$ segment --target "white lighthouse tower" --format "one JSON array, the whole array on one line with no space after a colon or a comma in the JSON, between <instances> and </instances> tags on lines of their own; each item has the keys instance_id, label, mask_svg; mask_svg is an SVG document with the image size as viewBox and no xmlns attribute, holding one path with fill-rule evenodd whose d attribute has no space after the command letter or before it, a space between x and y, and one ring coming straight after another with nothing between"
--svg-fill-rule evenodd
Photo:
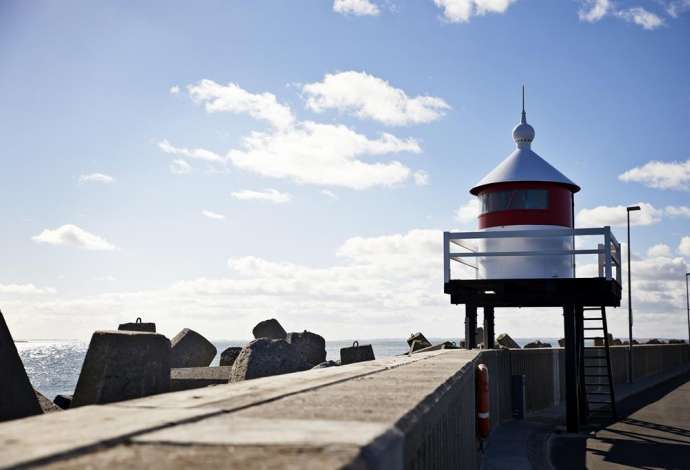
<instances>
[{"instance_id":1,"label":"white lighthouse tower","mask_svg":"<svg viewBox=\"0 0 690 470\"><path fill-rule=\"evenodd\" d=\"M535 130L527 121L524 106L524 90L523 86L523 106L521 120L512 133L516 148L512 153L470 190L471 194L476 195L481 201L481 210L478 219L478 230L483 231L549 230L573 228L574 194L581 188L551 165L530 148L535 136ZM488 279L570 278L574 276L574 261L571 255L550 255L480 257L478 261L478 279ZM572 237L565 233L563 237L525 238L489 238L481 240L478 248L480 252L543 252L573 249Z\"/></svg>"}]
</instances>

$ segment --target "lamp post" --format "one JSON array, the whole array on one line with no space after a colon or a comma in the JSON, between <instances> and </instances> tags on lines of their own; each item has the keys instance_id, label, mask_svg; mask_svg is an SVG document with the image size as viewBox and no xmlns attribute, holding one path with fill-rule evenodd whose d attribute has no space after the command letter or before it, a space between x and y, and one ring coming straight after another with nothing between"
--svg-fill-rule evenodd
<instances>
[{"instance_id":1,"label":"lamp post","mask_svg":"<svg viewBox=\"0 0 690 470\"><path fill-rule=\"evenodd\" d=\"M686 273L685 275L686 285L686 303L687 307L688 329L688 341L690 344L690 289L688 286L688 282L690 277L690 273Z\"/></svg>"},{"instance_id":2,"label":"lamp post","mask_svg":"<svg viewBox=\"0 0 690 470\"><path fill-rule=\"evenodd\" d=\"M642 209L638 206L630 206L626 208L627 214L627 258L628 280L628 300L629 322L629 337L628 360L628 383L632 383L633 379L632 371L633 351L633 331L632 333L633 324L631 291L631 259L630 236L630 212Z\"/></svg>"}]
</instances>

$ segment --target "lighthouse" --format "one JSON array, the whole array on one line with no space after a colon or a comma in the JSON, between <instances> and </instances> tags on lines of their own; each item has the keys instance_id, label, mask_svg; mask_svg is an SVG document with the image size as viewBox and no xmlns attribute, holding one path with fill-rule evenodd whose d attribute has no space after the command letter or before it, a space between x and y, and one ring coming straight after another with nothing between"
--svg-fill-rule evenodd
<instances>
[{"instance_id":1,"label":"lighthouse","mask_svg":"<svg viewBox=\"0 0 690 470\"><path fill-rule=\"evenodd\" d=\"M565 342L566 429L570 432L577 432L580 424L601 415L615 416L615 395L609 357L606 307L619 307L621 299L621 266L620 245L609 226L574 228L574 196L581 188L532 150L536 130L527 122L523 88L521 120L513 130L514 151L469 191L479 199L481 207L476 231L443 233L443 254L444 292L449 295L451 304L465 306L465 349L477 348L477 309L483 309L484 336L483 348L494 349L494 315L497 308L562 307ZM596 256L599 264L598 275L576 277L575 256ZM604 339L603 357L599 348L587 348L584 341L597 330ZM605 359L604 372L591 373L589 363L592 358ZM589 377L597 377L598 382L594 385Z\"/></svg>"},{"instance_id":2,"label":"lighthouse","mask_svg":"<svg viewBox=\"0 0 690 470\"><path fill-rule=\"evenodd\" d=\"M470 193L479 198L481 210L478 219L478 230L483 231L549 230L564 229L564 236L540 238L488 238L479 240L478 252L555 252L573 249L573 242L569 232L573 227L574 195L581 188L531 149L536 130L527 122L524 104L524 90L523 86L521 120L513 130L512 135L516 146L513 152L471 189ZM500 257L479 257L477 264L479 279L508 279L569 278L574 277L574 256L549 254L543 255Z\"/></svg>"}]
</instances>

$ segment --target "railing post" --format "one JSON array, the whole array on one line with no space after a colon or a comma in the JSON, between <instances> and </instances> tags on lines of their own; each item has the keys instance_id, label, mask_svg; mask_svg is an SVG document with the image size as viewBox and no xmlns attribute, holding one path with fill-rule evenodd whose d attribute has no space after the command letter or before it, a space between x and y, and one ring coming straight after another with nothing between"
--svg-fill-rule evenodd
<instances>
[{"instance_id":1,"label":"railing post","mask_svg":"<svg viewBox=\"0 0 690 470\"><path fill-rule=\"evenodd\" d=\"M611 231L610 226L605 226L604 229L605 263L605 275L607 280L612 280L612 273L611 250Z\"/></svg>"},{"instance_id":2,"label":"railing post","mask_svg":"<svg viewBox=\"0 0 690 470\"><path fill-rule=\"evenodd\" d=\"M443 232L444 254L444 285L450 281L450 265L449 250L450 234L447 232Z\"/></svg>"}]
</instances>

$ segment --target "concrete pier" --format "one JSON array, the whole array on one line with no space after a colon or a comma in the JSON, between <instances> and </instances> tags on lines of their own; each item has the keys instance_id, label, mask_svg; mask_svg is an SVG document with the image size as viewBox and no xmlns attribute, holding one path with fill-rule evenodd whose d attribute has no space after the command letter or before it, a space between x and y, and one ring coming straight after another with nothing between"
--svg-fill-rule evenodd
<instances>
[{"instance_id":1,"label":"concrete pier","mask_svg":"<svg viewBox=\"0 0 690 470\"><path fill-rule=\"evenodd\" d=\"M155 469L196 468L296 468L313 469L344 468L416 469L437 468L479 469L482 460L475 431L475 396L474 371L479 362L487 365L490 372L490 417L492 429L511 419L510 373L527 374L528 412L563 400L560 392L562 351L556 348L544 350L443 350L257 379L244 382L183 391L105 405L84 407L0 424L0 468L28 466L52 469L113 468L151 468ZM690 349L687 345L638 346L641 366L651 372L671 372L688 365ZM613 361L616 369L626 365Z\"/></svg>"}]
</instances>

